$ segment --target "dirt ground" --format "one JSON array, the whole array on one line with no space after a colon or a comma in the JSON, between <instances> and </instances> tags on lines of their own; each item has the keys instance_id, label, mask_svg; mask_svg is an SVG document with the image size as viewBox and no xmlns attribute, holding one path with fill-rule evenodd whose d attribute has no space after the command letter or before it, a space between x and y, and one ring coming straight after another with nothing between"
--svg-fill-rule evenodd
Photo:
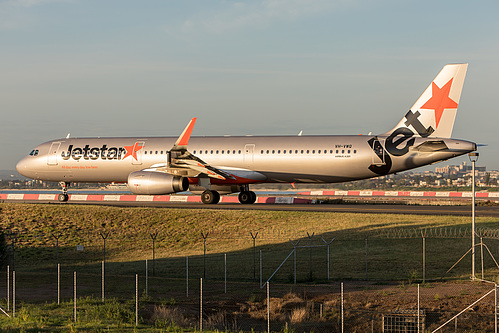
<instances>
[{"instance_id":1,"label":"dirt ground","mask_svg":"<svg viewBox=\"0 0 499 333\"><path fill-rule=\"evenodd\" d=\"M390 284L363 282L344 282L343 287L343 309L340 283L304 286L270 285L270 306L268 310L266 290L243 297L218 296L218 301L208 290L203 297L203 326L207 328L232 331L267 331L267 313L269 310L271 331L296 332L341 332L342 317L344 332L382 332L384 322L386 332L417 332L418 284ZM442 331L463 332L494 332L495 285L490 283L461 281L428 283L419 287L419 298L421 331L432 331L490 292L490 294L448 323ZM148 305L143 312L144 319L150 323L173 323L182 327L199 327L200 304L198 296L194 302L181 302L171 305ZM402 330L393 330L396 325Z\"/></svg>"}]
</instances>

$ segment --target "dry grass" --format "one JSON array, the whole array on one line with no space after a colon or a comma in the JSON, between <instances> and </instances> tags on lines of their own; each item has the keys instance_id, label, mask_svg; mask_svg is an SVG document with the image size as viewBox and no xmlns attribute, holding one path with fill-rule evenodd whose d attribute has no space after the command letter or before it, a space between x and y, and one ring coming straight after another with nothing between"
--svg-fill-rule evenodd
<instances>
[{"instance_id":1,"label":"dry grass","mask_svg":"<svg viewBox=\"0 0 499 333\"><path fill-rule=\"evenodd\" d=\"M292 310L290 317L290 322L294 324L304 322L308 317L308 315L306 307L300 307Z\"/></svg>"},{"instance_id":2,"label":"dry grass","mask_svg":"<svg viewBox=\"0 0 499 333\"><path fill-rule=\"evenodd\" d=\"M207 246L209 255L229 252L238 259L231 262L233 272L242 271L242 267L235 265L253 265L253 260L251 232L258 232L256 245L265 252L272 246L274 267L289 253L290 239L302 239L301 245L308 242L307 233L315 233L315 238L319 243L321 237L327 240L334 238L334 256L341 256L342 260L334 264L336 278L348 277L351 271L363 272L362 264L358 259L359 253L363 253L364 240L366 236L384 230L413 229L439 227L469 228L469 217L380 214L365 214L318 212L230 210L202 209L176 209L55 204L0 203L0 227L4 232L16 234L16 256L35 269L41 266L53 265L56 240L54 236L59 234L60 257L62 262L84 264L99 263L102 258L103 240L100 234L109 234L106 243L106 259L110 262L137 262L150 259L152 246L151 233L159 232L155 243L156 258L172 259L167 263L169 272L184 272L185 256L197 256L203 254L203 239L200 232L208 233ZM390 270L390 263L396 255L403 262L396 270L397 276L387 275L387 279L405 277L405 270L415 269L410 265L406 268L403 263L411 261L415 246L419 246L420 241L390 240L397 252L387 250L383 240L369 240L370 255L375 256L380 270ZM495 227L496 217L477 218L478 227ZM450 246L447 250L438 252L450 256L463 250ZM76 245L84 245L85 253L75 253ZM282 272L281 279L289 278L292 271L288 270ZM440 261L454 263L454 257ZM351 263L359 263L358 267L353 267ZM271 272L264 272L267 277ZM253 276L251 271L246 276Z\"/></svg>"}]
</instances>

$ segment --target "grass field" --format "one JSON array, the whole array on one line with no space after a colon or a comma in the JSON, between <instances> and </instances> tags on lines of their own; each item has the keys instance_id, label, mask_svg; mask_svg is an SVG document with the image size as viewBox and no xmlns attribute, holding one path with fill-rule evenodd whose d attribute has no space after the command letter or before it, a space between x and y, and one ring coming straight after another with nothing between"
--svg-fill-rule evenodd
<instances>
[{"instance_id":1,"label":"grass field","mask_svg":"<svg viewBox=\"0 0 499 333\"><path fill-rule=\"evenodd\" d=\"M241 299L251 299L259 273L259 254L262 250L264 282L294 248L288 240L300 241L299 245L325 245L322 240L331 241L330 272L332 281L358 280L397 281L410 284L422 278L422 238L397 238L397 231L433 229L463 230L470 228L470 217L406 215L228 210L198 210L147 208L128 208L62 204L49 205L1 203L0 227L7 235L8 245L15 241L15 263L10 250L10 266L15 265L24 311L15 320L2 318L0 323L14 331L31 327L39 330L118 331L134 330L134 317L130 319L133 303L134 275L138 273L143 276L145 259L149 260L149 272L152 276L152 235L157 234L155 241L155 276L150 278L149 293L162 305L181 300L185 292L186 261L188 256L191 294L199 291L198 281L205 273L210 285L220 286L224 279L225 257L227 261L229 283L238 284L231 290ZM469 277L469 260L459 265L448 275L444 272L470 248L470 238L443 238L426 239L426 279L434 279L442 277L456 279ZM297 283L327 283L327 260L326 247L297 249ZM72 271L78 271L78 280L82 286L79 323L71 323ZM57 254L55 237L59 238L59 260L61 264L63 305L58 307L53 301ZM106 236L106 292L111 300L103 304L99 302L101 262L104 256L102 235ZM293 283L293 256L271 280L280 283ZM159 326L144 322L140 330L179 331L172 323ZM485 258L485 273L488 279L496 279L498 272L489 256ZM477 218L477 228L496 229L498 220L492 218ZM494 255L499 252L499 240L487 239L486 243ZM206 267L203 255L203 238L201 233L206 234ZM257 234L255 253L250 232ZM142 277L140 287L142 295L145 287ZM77 245L83 245L84 251L76 251ZM223 299L218 291L211 296ZM5 283L2 277L0 287L4 290ZM256 267L253 259L256 252Z\"/></svg>"}]
</instances>

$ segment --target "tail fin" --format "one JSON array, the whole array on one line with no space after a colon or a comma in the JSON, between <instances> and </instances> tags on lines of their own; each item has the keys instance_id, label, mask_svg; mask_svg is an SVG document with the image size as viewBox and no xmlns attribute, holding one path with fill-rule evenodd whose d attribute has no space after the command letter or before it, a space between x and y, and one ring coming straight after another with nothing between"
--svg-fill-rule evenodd
<instances>
[{"instance_id":1,"label":"tail fin","mask_svg":"<svg viewBox=\"0 0 499 333\"><path fill-rule=\"evenodd\" d=\"M468 64L449 64L444 67L411 108L397 126L387 133L388 135L397 130L408 129L417 136L426 137L433 137L450 138L452 131Z\"/></svg>"}]
</instances>

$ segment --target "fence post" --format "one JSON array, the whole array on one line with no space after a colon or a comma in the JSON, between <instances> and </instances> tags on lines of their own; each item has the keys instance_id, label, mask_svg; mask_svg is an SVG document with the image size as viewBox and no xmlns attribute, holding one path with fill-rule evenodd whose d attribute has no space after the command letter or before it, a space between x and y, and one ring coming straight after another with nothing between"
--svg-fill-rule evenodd
<instances>
[{"instance_id":1,"label":"fence post","mask_svg":"<svg viewBox=\"0 0 499 333\"><path fill-rule=\"evenodd\" d=\"M417 305L417 333L420 333L420 286L418 283L418 291L417 298L418 296Z\"/></svg>"},{"instance_id":2,"label":"fence post","mask_svg":"<svg viewBox=\"0 0 499 333\"><path fill-rule=\"evenodd\" d=\"M422 270L424 271L422 273L423 277L423 285L425 282L425 236L423 236L422 239L422 245L423 255L422 253L423 259L422 257L423 265Z\"/></svg>"},{"instance_id":3,"label":"fence post","mask_svg":"<svg viewBox=\"0 0 499 333\"><path fill-rule=\"evenodd\" d=\"M158 233L158 231L157 231L149 233L152 240L153 244L153 276L155 276L155 241L157 237Z\"/></svg>"},{"instance_id":4,"label":"fence post","mask_svg":"<svg viewBox=\"0 0 499 333\"><path fill-rule=\"evenodd\" d=\"M135 326L138 326L138 274L136 274L135 277L135 308L136 306L135 313L135 317L136 321Z\"/></svg>"},{"instance_id":5,"label":"fence post","mask_svg":"<svg viewBox=\"0 0 499 333\"><path fill-rule=\"evenodd\" d=\"M102 237L103 241L103 261L107 260L106 259L106 239L107 239L109 235L109 231L105 232L100 232L100 236Z\"/></svg>"},{"instance_id":6,"label":"fence post","mask_svg":"<svg viewBox=\"0 0 499 333\"><path fill-rule=\"evenodd\" d=\"M297 280L297 250L295 246L294 251L294 283L296 286Z\"/></svg>"},{"instance_id":7,"label":"fence post","mask_svg":"<svg viewBox=\"0 0 499 333\"><path fill-rule=\"evenodd\" d=\"M226 295L227 291L227 255L225 252L224 257L224 281L225 289L224 287L225 293Z\"/></svg>"},{"instance_id":8,"label":"fence post","mask_svg":"<svg viewBox=\"0 0 499 333\"><path fill-rule=\"evenodd\" d=\"M59 264L59 238L61 237L61 233L56 233L58 234L52 234L52 235L56 240L56 250L57 264Z\"/></svg>"},{"instance_id":9,"label":"fence post","mask_svg":"<svg viewBox=\"0 0 499 333\"><path fill-rule=\"evenodd\" d=\"M254 277L253 277L256 281L256 238L258 235L258 231L254 236L252 232L250 232L251 236L253 240L253 256L254 266L253 264L254 272Z\"/></svg>"},{"instance_id":10,"label":"fence post","mask_svg":"<svg viewBox=\"0 0 499 333\"><path fill-rule=\"evenodd\" d=\"M366 235L365 242L365 262L366 276L366 280L368 280L368 238Z\"/></svg>"},{"instance_id":11,"label":"fence post","mask_svg":"<svg viewBox=\"0 0 499 333\"><path fill-rule=\"evenodd\" d=\"M7 265L7 311L10 311L10 265Z\"/></svg>"},{"instance_id":12,"label":"fence post","mask_svg":"<svg viewBox=\"0 0 499 333\"><path fill-rule=\"evenodd\" d=\"M341 284L341 332L344 333L344 300L343 281Z\"/></svg>"},{"instance_id":13,"label":"fence post","mask_svg":"<svg viewBox=\"0 0 499 333\"><path fill-rule=\"evenodd\" d=\"M498 315L497 311L498 305L497 288L497 282L495 285L495 318L495 326L494 324L495 329L495 333L498 333Z\"/></svg>"},{"instance_id":14,"label":"fence post","mask_svg":"<svg viewBox=\"0 0 499 333\"><path fill-rule=\"evenodd\" d=\"M309 262L309 279L311 282L313 278L312 265L312 237L314 236L315 232L310 235L307 231L307 235L308 237L310 242L308 243L310 244L309 253L310 257Z\"/></svg>"},{"instance_id":15,"label":"fence post","mask_svg":"<svg viewBox=\"0 0 499 333\"><path fill-rule=\"evenodd\" d=\"M60 304L60 264L57 264L57 275L58 273L57 282L57 302L59 306Z\"/></svg>"},{"instance_id":16,"label":"fence post","mask_svg":"<svg viewBox=\"0 0 499 333\"><path fill-rule=\"evenodd\" d=\"M204 331L203 330L203 278L200 278L200 332Z\"/></svg>"},{"instance_id":17,"label":"fence post","mask_svg":"<svg viewBox=\"0 0 499 333\"><path fill-rule=\"evenodd\" d=\"M145 259L145 289L146 297L148 297L148 259Z\"/></svg>"},{"instance_id":18,"label":"fence post","mask_svg":"<svg viewBox=\"0 0 499 333\"><path fill-rule=\"evenodd\" d=\"M267 332L270 333L270 284L271 283L267 282Z\"/></svg>"},{"instance_id":19,"label":"fence post","mask_svg":"<svg viewBox=\"0 0 499 333\"><path fill-rule=\"evenodd\" d=\"M330 280L330 246L335 239L334 237L330 242L328 242L323 238L321 238L323 242L327 245L327 279Z\"/></svg>"},{"instance_id":20,"label":"fence post","mask_svg":"<svg viewBox=\"0 0 499 333\"><path fill-rule=\"evenodd\" d=\"M77 274L75 270L74 272L74 322L78 321L77 320Z\"/></svg>"},{"instance_id":21,"label":"fence post","mask_svg":"<svg viewBox=\"0 0 499 333\"><path fill-rule=\"evenodd\" d=\"M262 276L263 274L262 269L263 271L262 264L262 250L260 250L260 286L262 285L262 281L263 277Z\"/></svg>"},{"instance_id":22,"label":"fence post","mask_svg":"<svg viewBox=\"0 0 499 333\"><path fill-rule=\"evenodd\" d=\"M202 232L201 231L202 238L203 236L204 246L203 264L203 278L206 278L206 240L209 234L209 232L205 234Z\"/></svg>"},{"instance_id":23,"label":"fence post","mask_svg":"<svg viewBox=\"0 0 499 333\"><path fill-rule=\"evenodd\" d=\"M102 261L102 266L101 283L101 288L102 298L102 302L104 302L105 298L105 265L105 261Z\"/></svg>"},{"instance_id":24,"label":"fence post","mask_svg":"<svg viewBox=\"0 0 499 333\"><path fill-rule=\"evenodd\" d=\"M15 317L16 295L16 273L14 269L12 273L13 275L13 317Z\"/></svg>"},{"instance_id":25,"label":"fence post","mask_svg":"<svg viewBox=\"0 0 499 333\"><path fill-rule=\"evenodd\" d=\"M186 296L188 299L189 295L189 267L188 256L186 256Z\"/></svg>"},{"instance_id":26,"label":"fence post","mask_svg":"<svg viewBox=\"0 0 499 333\"><path fill-rule=\"evenodd\" d=\"M481 254L481 266L482 280L484 280L484 264L483 247L483 237L480 237Z\"/></svg>"}]
</instances>

